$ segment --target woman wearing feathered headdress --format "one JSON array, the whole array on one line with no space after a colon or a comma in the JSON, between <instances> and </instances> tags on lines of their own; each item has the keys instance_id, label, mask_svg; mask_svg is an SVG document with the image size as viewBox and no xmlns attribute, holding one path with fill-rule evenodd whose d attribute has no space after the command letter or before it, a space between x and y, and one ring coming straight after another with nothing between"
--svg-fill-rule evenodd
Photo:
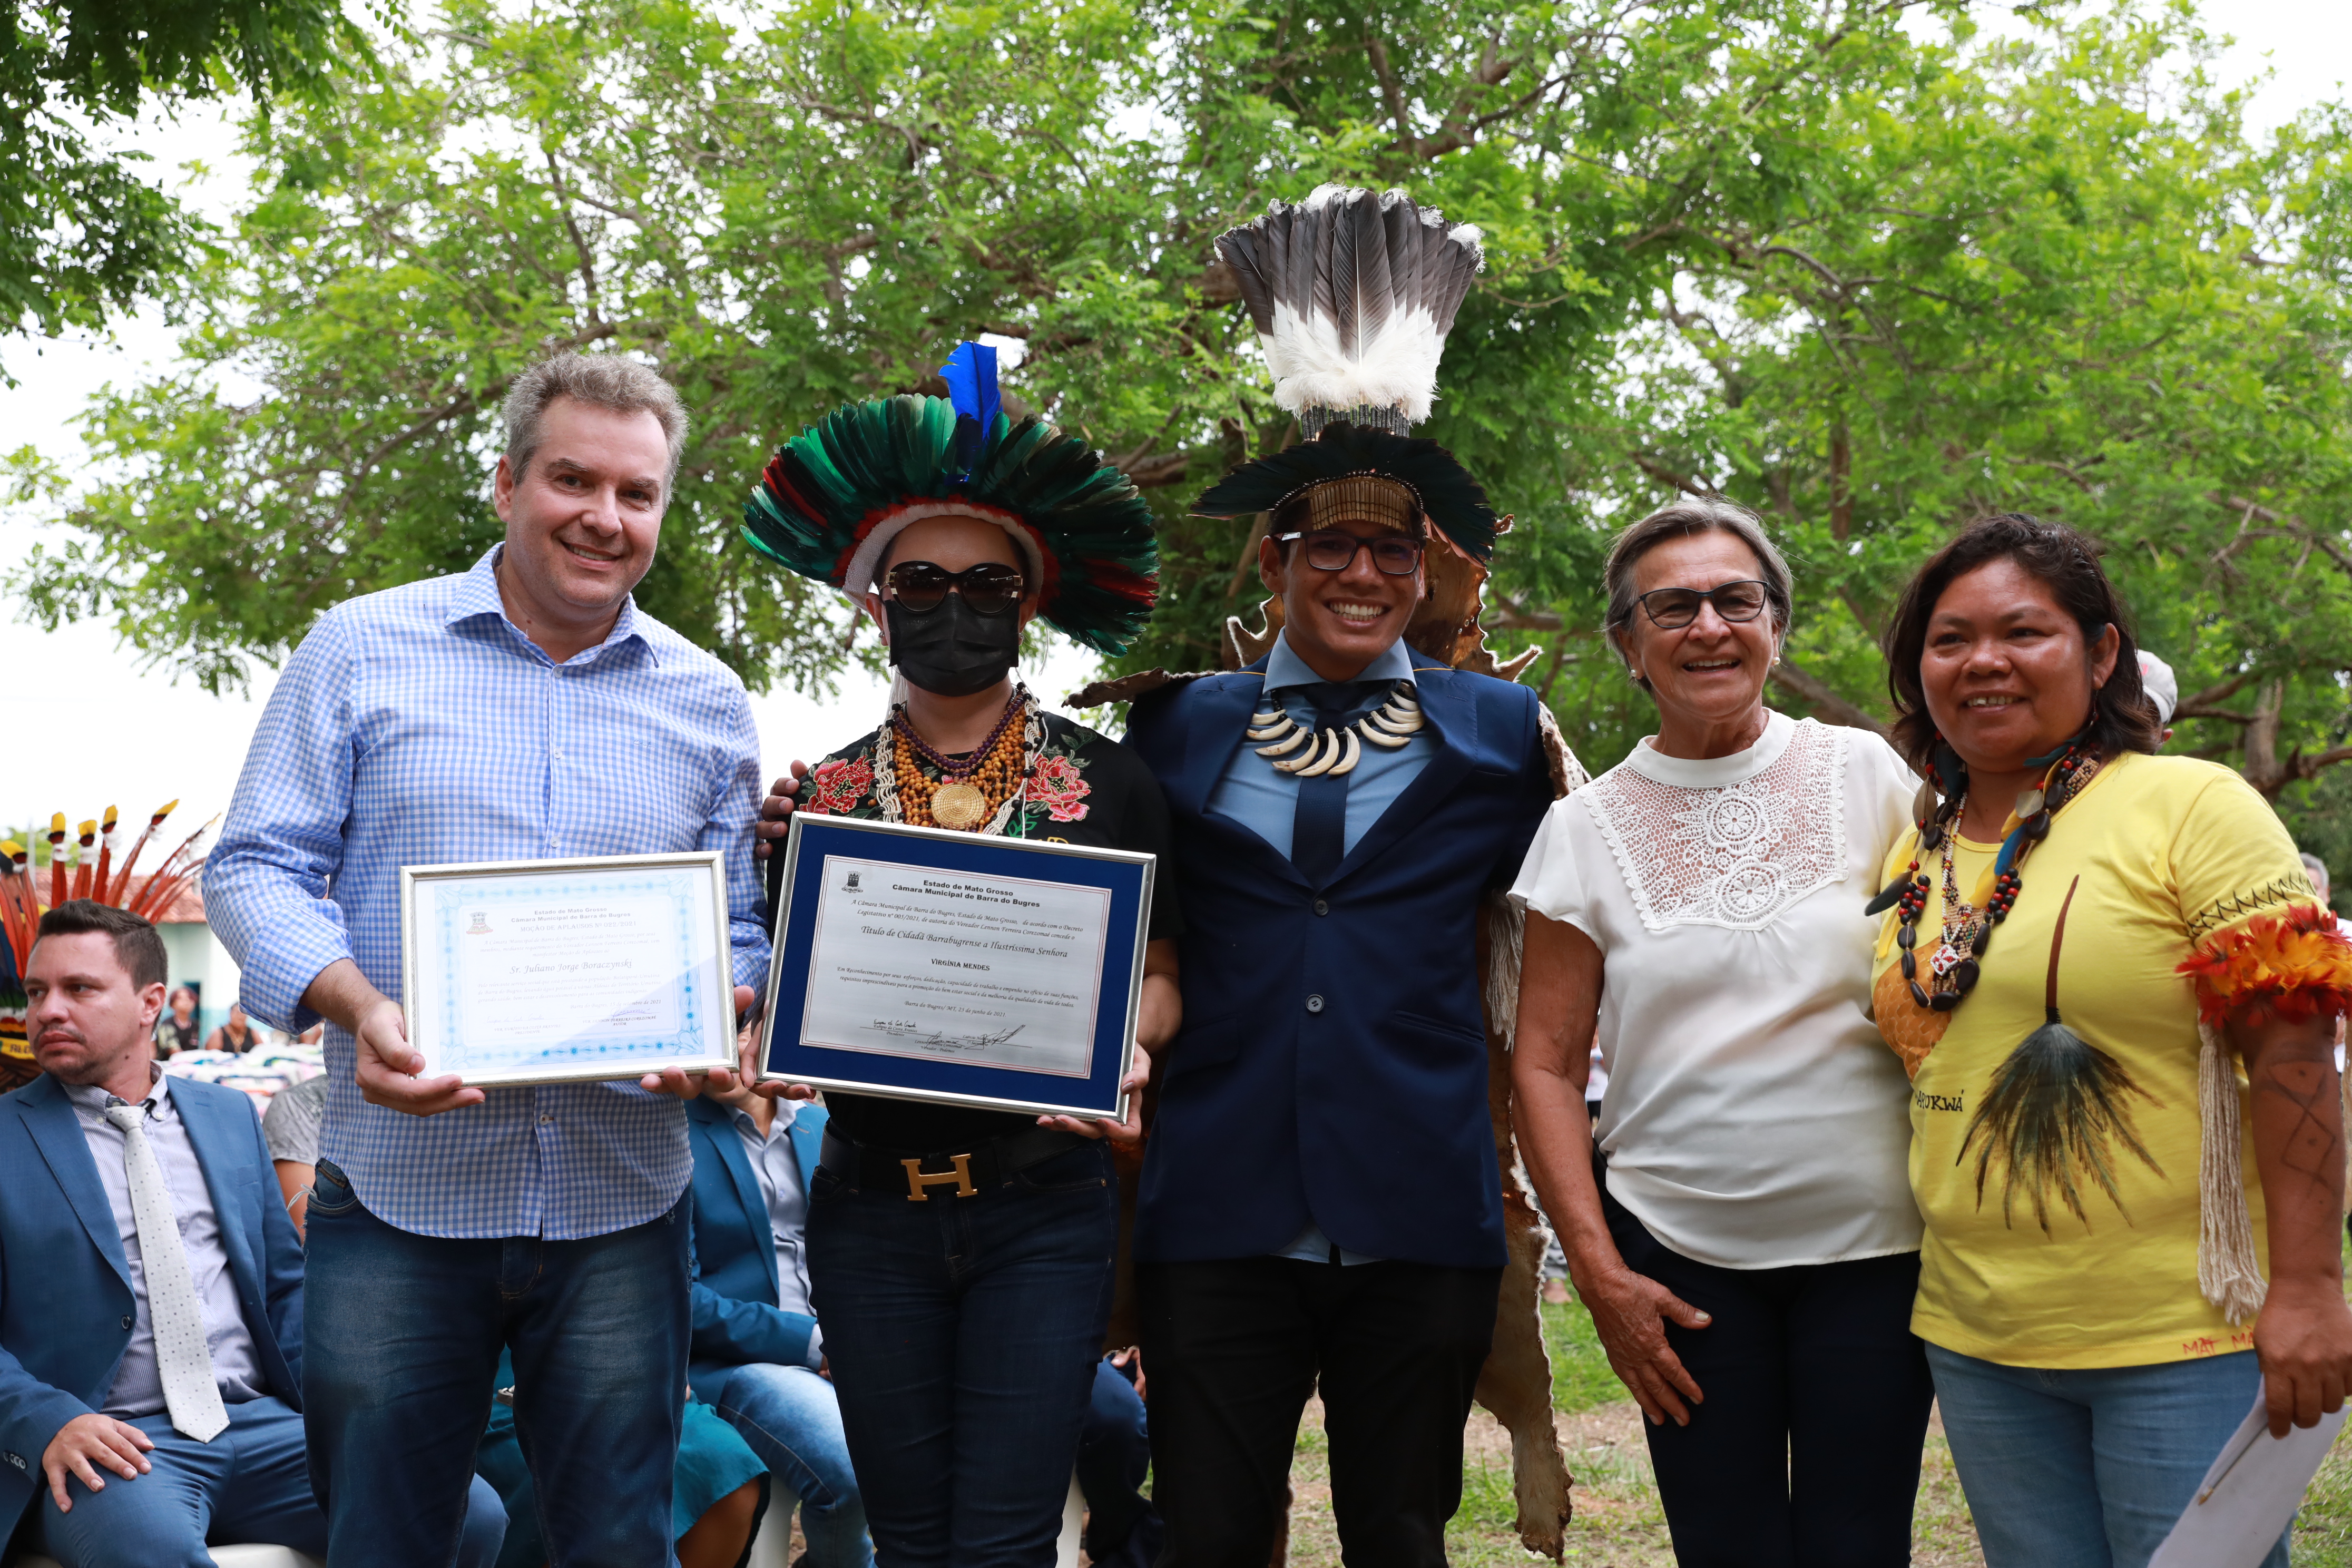
<instances>
[{"instance_id":1,"label":"woman wearing feathered headdress","mask_svg":"<svg viewBox=\"0 0 2352 1568\"><path fill-rule=\"evenodd\" d=\"M768 808L836 815L1165 855L1168 816L1158 784L1124 747L1043 707L1013 673L1023 626L1038 617L1099 653L1119 653L1144 624L1157 595L1152 515L1133 486L1081 441L1037 417L1012 418L1000 408L994 351L966 342L942 369L950 397L900 395L841 408L781 447L747 505L746 538L788 568L847 593L880 628L898 678L883 724L780 785ZM882 1563L1051 1562L1108 1313L1118 1198L1102 1124L834 1092L806 1221L809 1274L823 1310L822 1338L876 1550ZM1132 1085L1176 1026L1173 898L1154 899ZM971 1170L972 1184L918 1184L910 1171ZM782 857L771 858L771 901L781 901ZM1130 1122L1108 1133L1130 1146L1139 1135Z\"/></svg>"}]
</instances>

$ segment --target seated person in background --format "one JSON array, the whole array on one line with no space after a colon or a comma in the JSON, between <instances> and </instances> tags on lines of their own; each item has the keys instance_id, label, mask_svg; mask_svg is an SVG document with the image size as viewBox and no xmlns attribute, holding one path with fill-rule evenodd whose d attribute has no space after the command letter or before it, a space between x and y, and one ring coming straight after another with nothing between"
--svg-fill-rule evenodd
<instances>
[{"instance_id":1,"label":"seated person in background","mask_svg":"<svg viewBox=\"0 0 2352 1568\"><path fill-rule=\"evenodd\" d=\"M1083 1546L1094 1568L1153 1568L1166 1532L1151 1502L1139 1492L1150 1466L1149 1435L1143 1398L1145 1381L1139 1352L1131 1347L1105 1357L1097 1363L1089 1408L1083 1427L1075 1472L1088 1511Z\"/></svg>"},{"instance_id":2,"label":"seated person in background","mask_svg":"<svg viewBox=\"0 0 2352 1568\"><path fill-rule=\"evenodd\" d=\"M247 1097L232 1089L163 1076L154 1063L154 1038L164 996L165 950L149 921L121 910L78 899L43 915L26 974L28 1031L42 1076L0 1103L0 1539L23 1523L26 1539L70 1568L211 1568L207 1542L271 1543L323 1554L327 1528L308 1479L300 1388L303 1259L294 1232L261 1179L267 1154ZM466 1568L488 1568L506 1523L493 1492L477 1486L456 1560Z\"/></svg>"},{"instance_id":3,"label":"seated person in background","mask_svg":"<svg viewBox=\"0 0 2352 1568\"><path fill-rule=\"evenodd\" d=\"M209 1051L246 1054L258 1042L259 1035L239 1003L232 1003L225 1023L212 1031L205 1040L204 1048Z\"/></svg>"},{"instance_id":4,"label":"seated person in background","mask_svg":"<svg viewBox=\"0 0 2352 1568\"><path fill-rule=\"evenodd\" d=\"M290 1086L274 1096L262 1118L262 1130L287 1211L299 1237L304 1233L308 1199L315 1173L327 1085L323 1074Z\"/></svg>"},{"instance_id":5,"label":"seated person in background","mask_svg":"<svg viewBox=\"0 0 2352 1568\"><path fill-rule=\"evenodd\" d=\"M165 1009L155 1023L154 1035L158 1059L166 1059L174 1055L197 1048L203 1036L197 1015L198 998L193 990L182 985L170 991Z\"/></svg>"},{"instance_id":6,"label":"seated person in background","mask_svg":"<svg viewBox=\"0 0 2352 1568\"><path fill-rule=\"evenodd\" d=\"M677 1568L732 1568L743 1559L767 1503L766 1469L740 1436L706 1405L690 1397L686 1402L674 1478L672 1513ZM542 1568L551 1556L539 1527L536 1493L517 1433L512 1395L514 1374L511 1350L503 1352L496 1375L497 1397L476 1458L477 1477L496 1488L511 1521L494 1568Z\"/></svg>"},{"instance_id":7,"label":"seated person in background","mask_svg":"<svg viewBox=\"0 0 2352 1568\"><path fill-rule=\"evenodd\" d=\"M697 1397L709 1402L803 1505L802 1530L809 1546L803 1568L869 1568L874 1554L812 1303L803 1245L809 1179L817 1163L827 1112L813 1104L763 1098L742 1087L725 1093L707 1087L701 1098L688 1101L688 1142L694 1157L692 1327L688 1379ZM758 1063L747 1042L744 1081L755 1081Z\"/></svg>"}]
</instances>

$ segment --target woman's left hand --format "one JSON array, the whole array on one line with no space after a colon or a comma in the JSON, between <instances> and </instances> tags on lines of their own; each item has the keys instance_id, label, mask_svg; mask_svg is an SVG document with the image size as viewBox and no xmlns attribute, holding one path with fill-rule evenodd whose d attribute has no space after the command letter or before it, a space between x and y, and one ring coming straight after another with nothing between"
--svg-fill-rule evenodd
<instances>
[{"instance_id":1,"label":"woman's left hand","mask_svg":"<svg viewBox=\"0 0 2352 1568\"><path fill-rule=\"evenodd\" d=\"M2272 1436L2284 1438L2292 1426L2309 1428L2341 1407L2352 1387L2352 1307L2347 1307L2339 1282L2273 1280L2254 1328L2253 1338L2262 1371Z\"/></svg>"},{"instance_id":2,"label":"woman's left hand","mask_svg":"<svg viewBox=\"0 0 2352 1568\"><path fill-rule=\"evenodd\" d=\"M1128 1100L1124 1121L1067 1116L1040 1116L1039 1126L1075 1133L1094 1140L1108 1139L1114 1146L1131 1149L1139 1145L1144 1136L1139 1119L1141 1090L1150 1079L1152 1065L1149 1053L1138 1045L1130 1068L1120 1086Z\"/></svg>"}]
</instances>

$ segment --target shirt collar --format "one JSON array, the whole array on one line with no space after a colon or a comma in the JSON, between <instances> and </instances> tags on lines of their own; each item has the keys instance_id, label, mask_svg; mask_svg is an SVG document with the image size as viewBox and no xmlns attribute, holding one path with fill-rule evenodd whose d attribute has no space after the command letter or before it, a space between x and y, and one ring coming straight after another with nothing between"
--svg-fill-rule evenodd
<instances>
[{"instance_id":1,"label":"shirt collar","mask_svg":"<svg viewBox=\"0 0 2352 1568\"><path fill-rule=\"evenodd\" d=\"M116 1097L101 1086L60 1084L72 1105L94 1117L102 1118L106 1110L116 1101ZM154 1107L151 1114L160 1115L169 1110L169 1079L159 1064L150 1061L151 1090L144 1102Z\"/></svg>"},{"instance_id":2,"label":"shirt collar","mask_svg":"<svg viewBox=\"0 0 2352 1568\"><path fill-rule=\"evenodd\" d=\"M774 1118L767 1135L761 1136L755 1119L746 1110L737 1106L725 1107L735 1127L742 1133L763 1142L772 1142L786 1135L793 1124L797 1112L797 1103L780 1100L776 1102Z\"/></svg>"},{"instance_id":3,"label":"shirt collar","mask_svg":"<svg viewBox=\"0 0 2352 1568\"><path fill-rule=\"evenodd\" d=\"M1318 683L1323 680L1287 644L1286 629L1279 634L1269 654L1264 679L1265 688L1267 691ZM1400 637L1353 679L1358 681L1397 680L1413 681L1412 656Z\"/></svg>"},{"instance_id":4,"label":"shirt collar","mask_svg":"<svg viewBox=\"0 0 2352 1568\"><path fill-rule=\"evenodd\" d=\"M520 643L530 647L529 639L507 617L495 571L504 547L503 542L492 546L460 580L445 616L445 626L454 628L462 623L483 618L494 619L506 626ZM633 594L625 596L609 635L597 647L574 658L573 664L587 664L634 641L642 647L648 658L658 659L651 643L636 626L637 615Z\"/></svg>"}]
</instances>

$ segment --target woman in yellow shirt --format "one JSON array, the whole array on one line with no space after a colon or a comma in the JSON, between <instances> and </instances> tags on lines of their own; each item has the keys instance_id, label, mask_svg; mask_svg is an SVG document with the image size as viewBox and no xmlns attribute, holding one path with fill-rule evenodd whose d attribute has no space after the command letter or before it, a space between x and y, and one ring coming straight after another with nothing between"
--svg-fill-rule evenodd
<instances>
[{"instance_id":1,"label":"woman in yellow shirt","mask_svg":"<svg viewBox=\"0 0 2352 1568\"><path fill-rule=\"evenodd\" d=\"M1930 781L1889 861L1873 998L1879 1028L1912 1074L1910 1180L1926 1226L1914 1331L1927 1342L1944 1422L1990 1568L2140 1568L2160 1544L2221 1445L2260 1397L2278 1434L2338 1408L2352 1380L2352 1319L2342 1295L2338 1245L2344 1157L2333 1023L2352 998L2352 947L2315 899L2290 839L2267 805L2229 768L2153 752L2160 740L2120 602L2083 536L2012 513L1971 524L1918 573L1886 634L1899 745ZM2286 1568L2284 1536L2266 1564Z\"/></svg>"}]
</instances>

